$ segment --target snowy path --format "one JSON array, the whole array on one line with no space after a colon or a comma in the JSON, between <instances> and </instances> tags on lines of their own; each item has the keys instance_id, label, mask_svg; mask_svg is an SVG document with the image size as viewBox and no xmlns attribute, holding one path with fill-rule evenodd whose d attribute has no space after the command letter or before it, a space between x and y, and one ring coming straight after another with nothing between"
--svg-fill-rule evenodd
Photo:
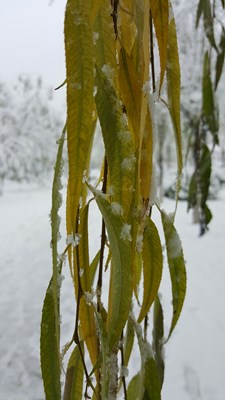
<instances>
[{"instance_id":1,"label":"snowy path","mask_svg":"<svg viewBox=\"0 0 225 400\"><path fill-rule=\"evenodd\" d=\"M21 191L6 190L0 200L0 305L0 400L44 400L39 367L39 328L42 304L46 287L51 271L51 257L49 245L50 237L49 215L51 196L50 190L45 189L28 189ZM225 347L224 343L225 331L225 268L224 264L225 252L225 192L221 199L211 204L214 215L209 234L202 238L197 238L198 228L191 225L190 216L186 214L186 205L180 203L176 225L182 239L188 272L188 291L183 313L173 336L166 347L166 376L162 398L164 400L224 400L225 386ZM64 302L62 312L64 318L63 337L68 340L69 326L68 299ZM65 279L64 290L72 290ZM169 293L169 286L166 282L163 288ZM166 324L168 329L169 320L166 316Z\"/></svg>"}]
</instances>

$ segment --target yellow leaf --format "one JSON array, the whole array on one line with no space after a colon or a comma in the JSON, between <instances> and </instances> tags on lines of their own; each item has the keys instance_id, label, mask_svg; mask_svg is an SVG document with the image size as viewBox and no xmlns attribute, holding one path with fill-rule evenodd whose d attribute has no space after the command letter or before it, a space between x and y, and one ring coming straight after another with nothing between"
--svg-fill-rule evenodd
<instances>
[{"instance_id":1,"label":"yellow leaf","mask_svg":"<svg viewBox=\"0 0 225 400\"><path fill-rule=\"evenodd\" d=\"M82 2L78 0L68 0L65 15L65 39L67 94L67 127L68 147L69 169L69 181L68 183L69 189L68 193L70 197L69 204L71 205L67 211L67 224L68 234L75 233L75 225L77 209L81 195L83 174L86 167L86 158L92 142L93 128L94 100L93 102L94 76L93 47L93 29L91 25L92 10L91 12L89 1Z\"/></svg>"},{"instance_id":2,"label":"yellow leaf","mask_svg":"<svg viewBox=\"0 0 225 400\"><path fill-rule=\"evenodd\" d=\"M66 374L66 378L65 385L63 400L82 400L83 390L83 382L84 370L82 361L79 348L76 346L72 353L70 357ZM80 345L82 351L84 351L84 346L82 341Z\"/></svg>"},{"instance_id":3,"label":"yellow leaf","mask_svg":"<svg viewBox=\"0 0 225 400\"><path fill-rule=\"evenodd\" d=\"M138 80L138 76L135 70L132 58L128 56L123 48L120 50L119 63L120 68L119 71L120 89L123 102L126 108L127 115L132 127L133 131L135 135L136 147L140 146L139 145L139 136L140 120L141 110L142 88Z\"/></svg>"},{"instance_id":4,"label":"yellow leaf","mask_svg":"<svg viewBox=\"0 0 225 400\"><path fill-rule=\"evenodd\" d=\"M148 202L150 194L151 183L152 177L152 172L153 144L152 123L151 118L149 110L148 110L147 114L146 123L145 129L143 137L141 153L140 178L141 194L142 199L145 205Z\"/></svg>"},{"instance_id":5,"label":"yellow leaf","mask_svg":"<svg viewBox=\"0 0 225 400\"><path fill-rule=\"evenodd\" d=\"M104 70L104 66L108 67L108 72L111 76L113 78L117 76L116 46L115 41L115 34L111 14L112 10L108 0L102 0L102 4L96 19L94 27L94 40L95 44L94 48L95 52L95 62L98 67L99 68Z\"/></svg>"},{"instance_id":6,"label":"yellow leaf","mask_svg":"<svg viewBox=\"0 0 225 400\"><path fill-rule=\"evenodd\" d=\"M158 46L159 50L160 62L161 71L160 69L160 77L159 96L162 86L166 69L167 59L168 36L169 24L169 0L151 0L150 3L151 12L155 29Z\"/></svg>"},{"instance_id":7,"label":"yellow leaf","mask_svg":"<svg viewBox=\"0 0 225 400\"><path fill-rule=\"evenodd\" d=\"M88 220L89 202L83 210L82 210L80 218L79 233L81 237L78 249L79 253L79 264L82 269L80 272L81 278L81 283L83 291L90 293L92 292L91 278L90 274L91 272L89 264L88 236ZM85 342L89 351L91 360L94 366L96 362L98 357L98 347L95 321L93 309L88 305L83 295L80 300L80 312L79 312L81 327L82 338Z\"/></svg>"},{"instance_id":8,"label":"yellow leaf","mask_svg":"<svg viewBox=\"0 0 225 400\"><path fill-rule=\"evenodd\" d=\"M134 10L133 4L134 6L133 0L122 0L119 5L119 15L118 17L120 21L119 28L119 39L121 43L121 46L125 49L126 53L130 56L136 37L137 33L137 29L133 18Z\"/></svg>"}]
</instances>

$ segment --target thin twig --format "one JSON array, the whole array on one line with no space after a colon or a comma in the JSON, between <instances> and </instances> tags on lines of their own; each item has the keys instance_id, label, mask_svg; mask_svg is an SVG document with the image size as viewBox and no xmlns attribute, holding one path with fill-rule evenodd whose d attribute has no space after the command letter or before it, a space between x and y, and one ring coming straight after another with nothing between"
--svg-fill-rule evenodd
<instances>
[{"instance_id":1,"label":"thin twig","mask_svg":"<svg viewBox=\"0 0 225 400\"><path fill-rule=\"evenodd\" d=\"M124 358L123 341L123 332L122 330L121 339L121 344L120 348L121 356L121 362L123 368L124 366ZM122 370L122 379L124 394L124 399L127 400L127 394L126 379Z\"/></svg>"},{"instance_id":2,"label":"thin twig","mask_svg":"<svg viewBox=\"0 0 225 400\"><path fill-rule=\"evenodd\" d=\"M154 56L154 52L153 35L153 23L151 11L150 12L150 60L152 76L152 84L153 92L154 94L156 90L155 77L155 73Z\"/></svg>"},{"instance_id":3,"label":"thin twig","mask_svg":"<svg viewBox=\"0 0 225 400\"><path fill-rule=\"evenodd\" d=\"M97 309L100 313L101 303L102 281L103 273L103 272L104 250L106 241L106 237L105 224L103 217L102 220L101 239L100 257L99 266L99 271L97 285ZM104 172L102 189L102 193L106 194L107 186L108 165L107 160L105 155L104 166Z\"/></svg>"}]
</instances>

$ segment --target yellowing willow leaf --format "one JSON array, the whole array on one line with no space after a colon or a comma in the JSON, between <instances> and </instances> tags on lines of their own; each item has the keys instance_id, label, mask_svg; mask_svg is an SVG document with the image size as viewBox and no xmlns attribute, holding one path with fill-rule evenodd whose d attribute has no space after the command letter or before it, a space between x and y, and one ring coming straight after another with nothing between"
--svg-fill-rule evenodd
<instances>
[{"instance_id":1,"label":"yellowing willow leaf","mask_svg":"<svg viewBox=\"0 0 225 400\"><path fill-rule=\"evenodd\" d=\"M161 211L161 215L164 232L166 243L167 255L169 268L172 287L172 292L173 314L172 321L167 341L172 333L176 325L183 307L184 300L186 292L186 271L184 258L181 243L179 237L171 219L164 211Z\"/></svg>"},{"instance_id":2,"label":"yellowing willow leaf","mask_svg":"<svg viewBox=\"0 0 225 400\"><path fill-rule=\"evenodd\" d=\"M139 142L138 136L139 136L141 109L142 87L140 87L140 83L138 81L138 76L133 64L133 59L127 55L123 47L120 52L119 61L119 67L120 65L119 71L120 87L122 99L125 106L128 118L131 123L136 140L137 146Z\"/></svg>"},{"instance_id":3,"label":"yellowing willow leaf","mask_svg":"<svg viewBox=\"0 0 225 400\"><path fill-rule=\"evenodd\" d=\"M157 40L158 44L160 60L160 82L159 93L160 95L161 88L163 83L164 77L166 71L167 59L168 35L169 21L169 0L151 0L150 3L151 12L155 29L156 35Z\"/></svg>"},{"instance_id":4,"label":"yellowing willow leaf","mask_svg":"<svg viewBox=\"0 0 225 400\"><path fill-rule=\"evenodd\" d=\"M94 366L96 362L98 357L98 347L97 338L96 327L93 308L90 307L87 303L83 295L80 300L80 312L79 312L81 327L82 338L85 342L89 351L91 360ZM79 231L81 238L79 245L79 262L82 269L81 278L81 282L83 291L86 292L91 293L92 289L90 273L89 259L88 242L88 220L89 202L82 211L81 213Z\"/></svg>"},{"instance_id":5,"label":"yellowing willow leaf","mask_svg":"<svg viewBox=\"0 0 225 400\"><path fill-rule=\"evenodd\" d=\"M169 24L169 38L168 42L167 65L167 81L168 101L168 105L174 129L177 151L178 177L178 190L179 188L179 177L181 173L182 169L182 142L181 137L180 114L180 70L178 50L176 30L175 21L173 17Z\"/></svg>"},{"instance_id":6,"label":"yellowing willow leaf","mask_svg":"<svg viewBox=\"0 0 225 400\"><path fill-rule=\"evenodd\" d=\"M93 18L91 7L91 1L68 0L65 15L65 43L66 63L67 85L67 129L68 143L69 175L68 190L67 229L69 234L75 233L75 222L77 210L81 193L83 174L86 167L86 158L92 142L94 103L93 99L94 81L93 41L93 30L91 22Z\"/></svg>"},{"instance_id":7,"label":"yellowing willow leaf","mask_svg":"<svg viewBox=\"0 0 225 400\"><path fill-rule=\"evenodd\" d=\"M94 26L94 31L95 53L95 60L96 64L100 69L104 68L110 72L112 79L117 77L117 73L116 50L115 35L111 14L112 10L108 0L102 0L102 4L97 15Z\"/></svg>"},{"instance_id":8,"label":"yellowing willow leaf","mask_svg":"<svg viewBox=\"0 0 225 400\"><path fill-rule=\"evenodd\" d=\"M132 295L132 271L131 246L129 232L129 227L119 215L114 215L111 205L103 198L101 193L91 188L92 192L95 193L96 201L105 223L109 239L109 243L113 261L111 266L110 289L108 304L107 328L109 349L112 350L119 340L130 311Z\"/></svg>"},{"instance_id":9,"label":"yellowing willow leaf","mask_svg":"<svg viewBox=\"0 0 225 400\"><path fill-rule=\"evenodd\" d=\"M134 3L133 0L123 0L120 2L119 9L119 17L118 17L120 22L119 27L119 39L122 46L125 50L128 55L130 56L136 37L137 33L137 29L133 18L133 11L134 13L133 7Z\"/></svg>"},{"instance_id":10,"label":"yellowing willow leaf","mask_svg":"<svg viewBox=\"0 0 225 400\"><path fill-rule=\"evenodd\" d=\"M152 169L153 147L153 140L152 123L150 114L149 109L147 112L145 129L143 137L141 152L140 176L140 180L141 196L144 203L145 203L149 200L151 184L152 176Z\"/></svg>"},{"instance_id":11,"label":"yellowing willow leaf","mask_svg":"<svg viewBox=\"0 0 225 400\"><path fill-rule=\"evenodd\" d=\"M78 346L76 346L71 355L68 365L66 375L65 387L64 392L63 400L82 400L83 396L83 380L84 372L83 365ZM83 351L84 349L83 342L80 342L81 350Z\"/></svg>"},{"instance_id":12,"label":"yellowing willow leaf","mask_svg":"<svg viewBox=\"0 0 225 400\"><path fill-rule=\"evenodd\" d=\"M143 251L142 255L143 259L143 272L144 286L143 301L139 315L138 322L140 322L144 319L156 297L159 287L161 281L162 273L162 249L160 240L158 232L156 226L150 218L147 218L143 241Z\"/></svg>"},{"instance_id":13,"label":"yellowing willow leaf","mask_svg":"<svg viewBox=\"0 0 225 400\"><path fill-rule=\"evenodd\" d=\"M98 68L96 68L96 81L98 90L95 99L103 136L110 175L110 181L113 191L112 197L113 201L118 203L123 207L125 215L129 210L132 197L132 193L134 185L135 175L135 167L136 159L134 153L132 139L127 125L127 121L115 92L107 76Z\"/></svg>"},{"instance_id":14,"label":"yellowing willow leaf","mask_svg":"<svg viewBox=\"0 0 225 400\"><path fill-rule=\"evenodd\" d=\"M42 376L44 387L45 392L46 400L61 400L60 366L60 352L58 339L56 335L57 326L58 322L55 313L55 309L53 293L53 289L52 280L51 280L45 296L42 313L41 328L40 344L41 356L41 364Z\"/></svg>"}]
</instances>

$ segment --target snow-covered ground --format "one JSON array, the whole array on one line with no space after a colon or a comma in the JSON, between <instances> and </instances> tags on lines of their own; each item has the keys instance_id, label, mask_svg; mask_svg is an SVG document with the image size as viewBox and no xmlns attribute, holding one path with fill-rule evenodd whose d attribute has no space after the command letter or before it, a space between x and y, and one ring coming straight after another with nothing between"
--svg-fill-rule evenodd
<instances>
[{"instance_id":1,"label":"snow-covered ground","mask_svg":"<svg viewBox=\"0 0 225 400\"><path fill-rule=\"evenodd\" d=\"M0 363L0 400L44 400L39 364L39 329L42 304L46 288L51 272L50 230L49 217L51 198L50 188L30 186L21 187L9 185L5 187L3 195L0 199ZM166 373L162 400L224 400L225 386L225 288L225 215L224 211L225 199L225 190L220 192L219 199L210 203L214 216L209 233L202 238L198 238L198 227L192 225L191 215L186 214L186 204L180 202L177 215L176 226L181 237L187 262L188 287L184 310L172 337L166 346ZM62 334L64 343L69 340L73 324L73 310L69 307L72 290L70 281L67 277L63 283L62 293L64 298L62 308L63 323ZM168 330L170 307L170 291L169 284L166 279L161 288L166 310L165 323ZM93 232L97 232L94 214L91 219ZM167 200L164 206L168 211L174 205ZM96 246L92 241L92 250Z\"/></svg>"}]
</instances>

